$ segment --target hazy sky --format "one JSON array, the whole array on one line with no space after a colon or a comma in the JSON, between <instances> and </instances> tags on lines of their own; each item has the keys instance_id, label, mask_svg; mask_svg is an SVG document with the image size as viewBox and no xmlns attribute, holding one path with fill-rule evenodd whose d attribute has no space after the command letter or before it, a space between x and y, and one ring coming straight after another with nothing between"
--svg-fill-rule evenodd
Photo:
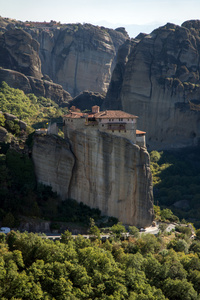
<instances>
[{"instance_id":1,"label":"hazy sky","mask_svg":"<svg viewBox=\"0 0 200 300\"><path fill-rule=\"evenodd\" d=\"M129 25L141 25L135 27L139 29L143 27L155 28L170 22L180 25L184 21L192 19L200 19L200 0L33 0L0 0L0 15L2 16L24 21L47 21L54 20L59 21L62 23L90 23L96 25L102 25L114 28L120 26L124 26L128 31L132 27Z\"/></svg>"}]
</instances>

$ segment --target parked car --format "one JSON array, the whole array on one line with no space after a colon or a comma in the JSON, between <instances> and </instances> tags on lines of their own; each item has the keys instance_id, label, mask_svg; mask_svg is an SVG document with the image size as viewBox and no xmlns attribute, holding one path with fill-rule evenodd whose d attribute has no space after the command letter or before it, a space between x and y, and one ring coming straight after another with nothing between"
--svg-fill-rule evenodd
<instances>
[{"instance_id":1,"label":"parked car","mask_svg":"<svg viewBox=\"0 0 200 300\"><path fill-rule=\"evenodd\" d=\"M145 232L146 230L144 228L140 228L140 232Z\"/></svg>"},{"instance_id":2,"label":"parked car","mask_svg":"<svg viewBox=\"0 0 200 300\"><path fill-rule=\"evenodd\" d=\"M5 233L6 234L10 232L10 228L8 227L1 227L0 229L0 233Z\"/></svg>"}]
</instances>

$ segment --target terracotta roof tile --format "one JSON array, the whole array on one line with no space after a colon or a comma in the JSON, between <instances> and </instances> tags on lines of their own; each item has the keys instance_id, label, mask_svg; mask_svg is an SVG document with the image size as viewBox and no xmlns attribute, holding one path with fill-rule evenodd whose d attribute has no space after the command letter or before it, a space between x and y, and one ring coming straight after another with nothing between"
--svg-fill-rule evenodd
<instances>
[{"instance_id":1,"label":"terracotta roof tile","mask_svg":"<svg viewBox=\"0 0 200 300\"><path fill-rule=\"evenodd\" d=\"M136 135L139 134L146 134L146 132L138 130L136 130Z\"/></svg>"},{"instance_id":2,"label":"terracotta roof tile","mask_svg":"<svg viewBox=\"0 0 200 300\"><path fill-rule=\"evenodd\" d=\"M81 118L85 116L85 113L77 112L71 112L65 115L64 116L64 117L69 118L74 118L72 119L77 118Z\"/></svg>"},{"instance_id":3,"label":"terracotta roof tile","mask_svg":"<svg viewBox=\"0 0 200 300\"><path fill-rule=\"evenodd\" d=\"M107 111L102 111L98 113L92 113L86 114L88 113L74 112L76 111L68 113L70 114L64 115L64 117L71 118L79 118L86 117L88 114L88 117L94 117L98 119L125 119L138 118L137 116L130 114L120 110L105 110Z\"/></svg>"},{"instance_id":4,"label":"terracotta roof tile","mask_svg":"<svg viewBox=\"0 0 200 300\"><path fill-rule=\"evenodd\" d=\"M108 119L117 118L126 118L124 119L133 118L138 118L137 116L130 114L120 110L105 110L107 111L103 111L95 114L95 117L98 118L105 119L110 118Z\"/></svg>"}]
</instances>

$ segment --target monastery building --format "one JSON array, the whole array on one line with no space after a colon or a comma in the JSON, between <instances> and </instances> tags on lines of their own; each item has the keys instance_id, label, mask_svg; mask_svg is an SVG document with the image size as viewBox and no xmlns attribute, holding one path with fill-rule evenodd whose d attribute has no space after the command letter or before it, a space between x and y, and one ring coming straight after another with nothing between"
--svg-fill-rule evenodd
<instances>
[{"instance_id":1,"label":"monastery building","mask_svg":"<svg viewBox=\"0 0 200 300\"><path fill-rule=\"evenodd\" d=\"M92 107L92 113L84 113L80 111L80 110L73 106L68 114L63 116L64 130L65 138L67 135L67 129L68 125L71 129L77 130L76 129L90 128L93 127L100 131L105 132L122 137L126 138L130 140L134 143L142 147L146 147L145 136L146 132L141 131L137 129L137 121L138 117L134 115L118 110L110 110L100 111L100 107L96 105Z\"/></svg>"}]
</instances>

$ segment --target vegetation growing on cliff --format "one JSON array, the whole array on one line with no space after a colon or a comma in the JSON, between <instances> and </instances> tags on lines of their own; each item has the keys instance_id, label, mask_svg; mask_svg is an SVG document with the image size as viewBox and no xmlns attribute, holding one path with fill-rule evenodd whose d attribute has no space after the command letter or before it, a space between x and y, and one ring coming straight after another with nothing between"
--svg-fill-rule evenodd
<instances>
[{"instance_id":1,"label":"vegetation growing on cliff","mask_svg":"<svg viewBox=\"0 0 200 300\"><path fill-rule=\"evenodd\" d=\"M177 234L155 236L148 234L144 234L138 237L131 237L127 240L123 241L117 238L103 243L97 239L92 241L79 235L75 240L68 231L62 235L61 240L56 242L45 239L35 234L21 233L12 231L7 236L0 234L0 262L1 266L0 287L0 298L5 300L10 299L48 299L85 299L120 300L124 299L135 300L180 300L184 299L193 300L199 299L200 255L200 243L198 239L193 241L186 236L181 236Z\"/></svg>"},{"instance_id":2,"label":"vegetation growing on cliff","mask_svg":"<svg viewBox=\"0 0 200 300\"><path fill-rule=\"evenodd\" d=\"M200 165L199 148L194 149L188 149L171 152L164 151L160 152L154 151L151 152L151 168L153 176L154 192L154 202L163 208L168 207L181 219L185 219L194 223L195 227L200 227L200 188L199 184L200 180Z\"/></svg>"},{"instance_id":3,"label":"vegetation growing on cliff","mask_svg":"<svg viewBox=\"0 0 200 300\"><path fill-rule=\"evenodd\" d=\"M43 127L50 119L54 119L58 118L67 112L67 108L61 108L53 101L49 99L42 97L37 97L33 94L25 95L22 90L16 89L9 87L7 83L2 82L0 89L0 111L13 114L20 119L24 121L29 125L33 126L34 128Z\"/></svg>"}]
</instances>

